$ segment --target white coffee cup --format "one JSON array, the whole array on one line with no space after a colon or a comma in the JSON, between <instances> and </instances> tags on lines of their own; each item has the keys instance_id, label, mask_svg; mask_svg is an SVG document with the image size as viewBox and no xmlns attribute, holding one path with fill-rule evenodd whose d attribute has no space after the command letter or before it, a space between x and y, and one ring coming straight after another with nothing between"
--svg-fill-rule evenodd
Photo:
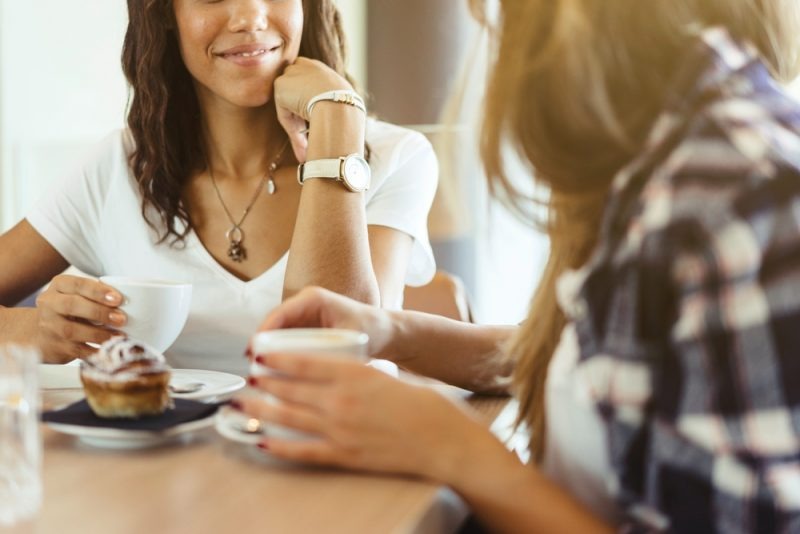
<instances>
[{"instance_id":1,"label":"white coffee cup","mask_svg":"<svg viewBox=\"0 0 800 534\"><path fill-rule=\"evenodd\" d=\"M358 331L342 329L312 328L298 328L260 332L251 337L251 347L254 356L270 353L295 353L308 354L323 358L343 358L367 362L367 346L369 339L368 335ZM308 434L276 425L270 424L267 429L267 435L284 439L310 439ZM273 374L270 370L254 361L250 368L250 374L256 376ZM281 402L271 396L264 393L263 397L269 402Z\"/></svg>"},{"instance_id":2,"label":"white coffee cup","mask_svg":"<svg viewBox=\"0 0 800 534\"><path fill-rule=\"evenodd\" d=\"M192 285L188 283L119 276L102 276L99 281L114 288L122 294L123 302L119 307L127 316L127 323L119 329L133 339L143 342L162 353L170 347L183 329L189 314L192 294Z\"/></svg>"}]
</instances>

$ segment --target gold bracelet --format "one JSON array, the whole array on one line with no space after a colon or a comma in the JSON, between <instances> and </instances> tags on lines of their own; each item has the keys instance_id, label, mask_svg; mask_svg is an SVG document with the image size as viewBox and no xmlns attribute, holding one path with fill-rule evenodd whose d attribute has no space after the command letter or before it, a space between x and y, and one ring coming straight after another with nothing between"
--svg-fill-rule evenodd
<instances>
[{"instance_id":1,"label":"gold bracelet","mask_svg":"<svg viewBox=\"0 0 800 534\"><path fill-rule=\"evenodd\" d=\"M312 111L315 104L321 101L329 101L346 104L356 107L366 114L367 112L364 101L359 94L352 90L336 90L322 93L312 98L309 102L306 108L306 118L309 119Z\"/></svg>"}]
</instances>

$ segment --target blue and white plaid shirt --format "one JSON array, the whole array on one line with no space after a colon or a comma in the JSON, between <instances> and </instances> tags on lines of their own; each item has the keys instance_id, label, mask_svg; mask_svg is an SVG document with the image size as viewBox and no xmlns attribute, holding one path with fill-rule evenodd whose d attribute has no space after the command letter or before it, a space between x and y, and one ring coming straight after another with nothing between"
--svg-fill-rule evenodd
<instances>
[{"instance_id":1,"label":"blue and white plaid shirt","mask_svg":"<svg viewBox=\"0 0 800 534\"><path fill-rule=\"evenodd\" d=\"M608 445L620 503L629 518L627 531L664 530L683 532L800 532L800 134L800 106L774 81L753 47L735 42L724 29L705 31L697 50L689 57L666 111L656 124L644 152L615 178L597 250L581 272L582 284L566 310L576 329L580 347L579 371L586 381L607 428Z\"/></svg>"}]
</instances>

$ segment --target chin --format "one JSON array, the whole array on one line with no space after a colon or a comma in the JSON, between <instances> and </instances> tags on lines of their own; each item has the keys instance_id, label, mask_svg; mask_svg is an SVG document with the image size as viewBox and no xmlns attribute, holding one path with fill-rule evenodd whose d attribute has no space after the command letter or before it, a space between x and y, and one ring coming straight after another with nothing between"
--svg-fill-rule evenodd
<instances>
[{"instance_id":1,"label":"chin","mask_svg":"<svg viewBox=\"0 0 800 534\"><path fill-rule=\"evenodd\" d=\"M240 85L232 94L232 101L244 107L259 107L265 105L273 100L273 89L274 77L267 80L260 80Z\"/></svg>"},{"instance_id":2,"label":"chin","mask_svg":"<svg viewBox=\"0 0 800 534\"><path fill-rule=\"evenodd\" d=\"M235 100L234 99L234 103L241 107L250 108L257 108L265 106L272 101L272 97L271 92L268 96L261 95L243 96Z\"/></svg>"}]
</instances>

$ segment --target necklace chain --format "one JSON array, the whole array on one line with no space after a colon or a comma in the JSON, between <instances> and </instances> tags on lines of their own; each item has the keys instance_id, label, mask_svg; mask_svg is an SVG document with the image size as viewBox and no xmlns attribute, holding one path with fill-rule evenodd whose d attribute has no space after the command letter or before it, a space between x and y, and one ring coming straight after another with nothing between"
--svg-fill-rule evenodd
<instances>
[{"instance_id":1,"label":"necklace chain","mask_svg":"<svg viewBox=\"0 0 800 534\"><path fill-rule=\"evenodd\" d=\"M218 199L231 225L230 229L226 233L226 238L229 242L229 246L227 254L232 261L239 263L247 259L247 255L246 250L242 244L244 237L244 233L242 229L242 225L258 198L265 184L269 182L269 193L274 194L276 190L273 175L289 143L287 139L270 164L260 180L254 193L252 198L244 210L238 222L235 221L228 207L224 201L215 179L211 165L207 164L209 175Z\"/></svg>"}]
</instances>

